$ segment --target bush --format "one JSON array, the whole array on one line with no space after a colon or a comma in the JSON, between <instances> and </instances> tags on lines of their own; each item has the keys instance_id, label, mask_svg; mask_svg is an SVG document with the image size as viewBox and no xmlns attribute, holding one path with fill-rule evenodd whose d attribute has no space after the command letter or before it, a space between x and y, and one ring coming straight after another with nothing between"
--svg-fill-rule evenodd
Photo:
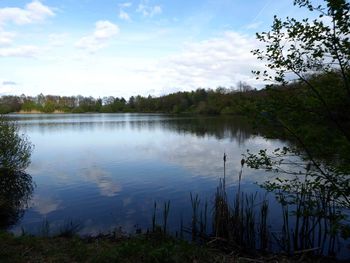
<instances>
[{"instance_id":1,"label":"bush","mask_svg":"<svg viewBox=\"0 0 350 263\"><path fill-rule=\"evenodd\" d=\"M5 117L0 117L0 169L7 169L13 171L23 171L30 163L30 157L32 152L33 146L24 135L19 133L18 127L15 122L7 120Z\"/></svg>"}]
</instances>

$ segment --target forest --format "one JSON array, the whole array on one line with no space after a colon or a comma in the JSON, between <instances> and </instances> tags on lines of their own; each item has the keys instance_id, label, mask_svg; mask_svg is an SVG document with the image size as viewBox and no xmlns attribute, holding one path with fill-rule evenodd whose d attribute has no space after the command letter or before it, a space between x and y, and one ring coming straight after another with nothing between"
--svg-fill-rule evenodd
<instances>
[{"instance_id":1,"label":"forest","mask_svg":"<svg viewBox=\"0 0 350 263\"><path fill-rule=\"evenodd\" d=\"M220 87L214 90L210 89L206 90L201 88L190 92L179 92L158 97L153 97L132 96L127 100L122 97L117 97L111 96L100 98L77 96L60 96L48 95L44 96L43 94L33 97L23 95L19 96L4 96L0 98L0 113L23 112L36 112L51 113L55 112L74 113L99 112L104 113L131 112L185 113L208 114L242 114L252 106L251 104L260 97L264 91L253 90L247 83L240 82L237 89L228 89Z\"/></svg>"}]
</instances>

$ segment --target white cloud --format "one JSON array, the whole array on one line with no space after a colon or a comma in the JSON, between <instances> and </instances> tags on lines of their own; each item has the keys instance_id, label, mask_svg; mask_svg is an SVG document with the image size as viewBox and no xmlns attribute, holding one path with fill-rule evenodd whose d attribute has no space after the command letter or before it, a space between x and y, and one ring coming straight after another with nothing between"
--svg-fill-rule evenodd
<instances>
[{"instance_id":1,"label":"white cloud","mask_svg":"<svg viewBox=\"0 0 350 263\"><path fill-rule=\"evenodd\" d=\"M35 0L25 6L25 8L11 7L0 8L0 25L4 24L7 22L11 22L20 25L33 23L42 21L47 18L55 15L51 8L42 4L39 0Z\"/></svg>"},{"instance_id":2,"label":"white cloud","mask_svg":"<svg viewBox=\"0 0 350 263\"><path fill-rule=\"evenodd\" d=\"M21 46L12 47L4 48L0 48L0 57L35 57L39 52L40 51L38 47L30 45L25 45Z\"/></svg>"},{"instance_id":3,"label":"white cloud","mask_svg":"<svg viewBox=\"0 0 350 263\"><path fill-rule=\"evenodd\" d=\"M119 18L123 20L130 21L131 19L128 13L122 10L120 10L119 14Z\"/></svg>"},{"instance_id":4,"label":"white cloud","mask_svg":"<svg viewBox=\"0 0 350 263\"><path fill-rule=\"evenodd\" d=\"M96 28L94 33L94 37L97 39L108 39L114 36L119 33L119 27L116 25L108 21L98 21L96 24Z\"/></svg>"},{"instance_id":5,"label":"white cloud","mask_svg":"<svg viewBox=\"0 0 350 263\"><path fill-rule=\"evenodd\" d=\"M39 52L39 48L37 46L29 45L19 45L17 46L13 45L13 40L18 34L14 32L8 32L3 29L9 23L13 23L17 25L21 25L34 23L43 21L47 18L55 15L51 8L47 6L42 4L39 0L34 0L27 4L24 8L12 7L8 7L0 8L0 53L0 57L32 57L36 56ZM7 47L1 47L2 46L9 46Z\"/></svg>"},{"instance_id":6,"label":"white cloud","mask_svg":"<svg viewBox=\"0 0 350 263\"><path fill-rule=\"evenodd\" d=\"M141 1L136 11L140 13L142 13L143 16L148 17L152 17L158 14L160 14L162 13L162 9L161 6L157 5L153 6L148 4L148 1L146 0L142 1Z\"/></svg>"},{"instance_id":7,"label":"white cloud","mask_svg":"<svg viewBox=\"0 0 350 263\"><path fill-rule=\"evenodd\" d=\"M260 45L256 39L239 33L230 31L225 33L222 37L194 43L190 43L186 45L181 53L171 56L161 62L159 66L163 78L168 80L164 85L168 87L173 86L186 87L186 89L192 89L200 87L209 87L214 88L218 86L224 86L228 87L233 86L239 81L245 81L252 85L258 84L251 72L254 69L260 69L263 65L251 54L251 50L256 48Z\"/></svg>"},{"instance_id":8,"label":"white cloud","mask_svg":"<svg viewBox=\"0 0 350 263\"><path fill-rule=\"evenodd\" d=\"M237 32L229 31L218 37L209 39L205 41L187 43L183 46L183 50L166 57L144 59L139 57L114 58L102 58L98 63L95 61L94 68L89 67L90 71L89 76L91 87L94 85L103 86L105 94L116 93L127 97L133 95L139 94L147 96L149 91L153 95L161 95L176 91L191 90L201 87L206 88L215 88L219 86L223 86L227 87L236 86L239 81L243 81L253 86L258 88L265 84L255 78L251 71L264 69L263 63L258 60L251 54L251 50L259 47L260 43L252 36L248 36ZM86 79L86 74L82 74L79 78ZM140 90L140 86L146 88ZM86 63L91 64L88 59ZM78 78L76 73L74 78Z\"/></svg>"},{"instance_id":9,"label":"white cloud","mask_svg":"<svg viewBox=\"0 0 350 263\"><path fill-rule=\"evenodd\" d=\"M17 33L11 32L2 31L0 28L0 46L3 45L8 45L12 44L14 37L15 39L16 34Z\"/></svg>"},{"instance_id":10,"label":"white cloud","mask_svg":"<svg viewBox=\"0 0 350 263\"><path fill-rule=\"evenodd\" d=\"M123 20L130 21L131 19L130 15L123 9L128 8L132 6L132 3L130 2L126 2L124 3L119 4L119 9L120 7L119 14L119 18Z\"/></svg>"},{"instance_id":11,"label":"white cloud","mask_svg":"<svg viewBox=\"0 0 350 263\"><path fill-rule=\"evenodd\" d=\"M192 90L199 87L210 88L236 86L238 81L244 81L253 86L258 88L264 85L261 81L256 80L250 70L264 70L263 63L258 60L249 52L253 49L261 47L260 43L252 36L245 35L237 32L230 31L211 39L184 44L182 51L175 52L167 56L141 56L137 54L106 56L91 56L86 52L73 53L82 56L80 60L76 60L72 57L67 56L66 60L55 63L36 64L29 67L25 64L13 66L4 69L7 74L21 83L21 90L13 90L13 92L35 95L41 92L65 95L77 94L97 96L117 95L127 97L138 94L145 95L159 95L176 91ZM90 35L82 39L80 45L84 44L84 50L92 52L107 45L112 34L102 33L95 34L94 30ZM38 72L46 77L43 79L36 78ZM5 52L0 50L0 55ZM97 28L101 30L102 26Z\"/></svg>"},{"instance_id":12,"label":"white cloud","mask_svg":"<svg viewBox=\"0 0 350 263\"><path fill-rule=\"evenodd\" d=\"M119 7L122 8L127 8L132 6L132 3L130 2L127 2L119 4Z\"/></svg>"},{"instance_id":13,"label":"white cloud","mask_svg":"<svg viewBox=\"0 0 350 263\"><path fill-rule=\"evenodd\" d=\"M91 53L93 53L107 46L108 41L119 33L119 27L116 25L108 21L98 21L95 25L95 29L93 33L80 39L80 40L76 42L75 46L78 48L86 50Z\"/></svg>"}]
</instances>

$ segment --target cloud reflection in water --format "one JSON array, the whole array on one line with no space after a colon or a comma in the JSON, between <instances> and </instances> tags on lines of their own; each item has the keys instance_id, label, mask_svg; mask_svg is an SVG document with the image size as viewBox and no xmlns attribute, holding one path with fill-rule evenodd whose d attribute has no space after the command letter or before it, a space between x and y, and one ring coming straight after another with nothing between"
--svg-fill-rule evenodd
<instances>
[{"instance_id":1,"label":"cloud reflection in water","mask_svg":"<svg viewBox=\"0 0 350 263\"><path fill-rule=\"evenodd\" d=\"M29 170L38 186L33 202L33 209L37 214L28 213L22 223L30 222L32 217L40 215L54 221L61 221L65 218L77 218L85 223L84 233L104 231L120 225L132 231L133 226L138 223L147 226L150 221L154 201L162 202L172 200L172 213L177 215L189 209L189 192L199 193L210 200L219 178L223 175L223 153L228 154L227 171L227 183L233 186L237 183L242 155L246 150L273 149L281 146L283 142L276 140L267 140L256 134L245 122L227 117L183 117L155 114L104 114L62 115L16 115L15 117L36 146ZM243 184L249 186L256 182L263 182L270 175L245 168L243 175ZM174 215L172 225L178 225L179 219Z\"/></svg>"}]
</instances>

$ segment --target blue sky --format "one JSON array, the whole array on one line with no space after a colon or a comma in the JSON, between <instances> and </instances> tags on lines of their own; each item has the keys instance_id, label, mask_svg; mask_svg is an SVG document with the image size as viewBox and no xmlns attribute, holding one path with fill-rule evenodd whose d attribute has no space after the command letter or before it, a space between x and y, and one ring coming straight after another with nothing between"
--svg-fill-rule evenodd
<instances>
[{"instance_id":1,"label":"blue sky","mask_svg":"<svg viewBox=\"0 0 350 263\"><path fill-rule=\"evenodd\" d=\"M238 81L244 81L255 87L261 87L261 83L251 74L251 69L260 69L263 65L249 53L260 44L255 39L255 32L267 30L271 24L274 14L284 17L289 16L303 16L302 11L294 7L291 0L200 0L166 0L133 0L129 1L107 0L0 0L0 94L17 94L36 95L40 93L62 95L79 95L99 97L108 96L128 97L139 94L156 96L180 90L192 90L199 87L208 88L236 86Z\"/></svg>"}]
</instances>

